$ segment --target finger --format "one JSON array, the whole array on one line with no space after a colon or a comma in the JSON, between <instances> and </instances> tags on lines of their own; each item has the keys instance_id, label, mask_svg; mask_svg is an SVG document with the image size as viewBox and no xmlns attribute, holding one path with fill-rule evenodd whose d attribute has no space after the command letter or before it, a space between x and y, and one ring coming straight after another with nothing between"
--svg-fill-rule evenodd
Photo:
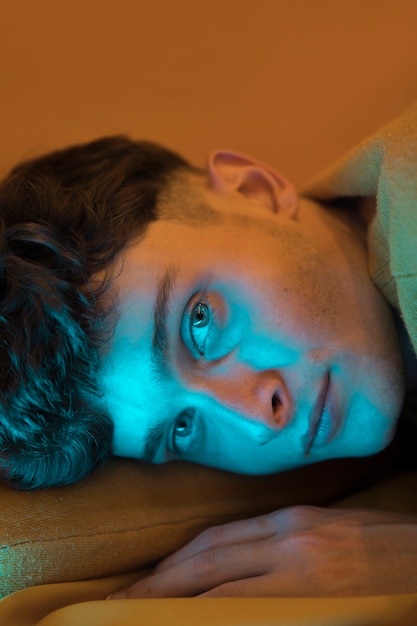
<instances>
[{"instance_id":1,"label":"finger","mask_svg":"<svg viewBox=\"0 0 417 626\"><path fill-rule=\"evenodd\" d=\"M159 572L169 568L201 552L218 547L265 539L296 529L310 528L311 524L324 515L329 516L341 515L339 511L332 512L326 509L312 506L293 506L252 518L215 526L205 530L189 543L160 562L153 571Z\"/></svg>"},{"instance_id":2,"label":"finger","mask_svg":"<svg viewBox=\"0 0 417 626\"><path fill-rule=\"evenodd\" d=\"M303 596L312 597L326 596L329 595L328 589L319 587L312 581L303 579L302 581L300 576L287 576L284 568L282 571L269 574L242 579L225 583L198 595L199 598L222 597L299 597Z\"/></svg>"},{"instance_id":3,"label":"finger","mask_svg":"<svg viewBox=\"0 0 417 626\"><path fill-rule=\"evenodd\" d=\"M229 582L259 576L269 572L272 566L270 562L273 551L267 539L255 542L223 547L208 550L183 561L169 569L164 570L139 581L124 591L127 598L149 598L189 596L194 596ZM276 554L273 564L276 570Z\"/></svg>"},{"instance_id":4,"label":"finger","mask_svg":"<svg viewBox=\"0 0 417 626\"><path fill-rule=\"evenodd\" d=\"M225 583L198 595L199 598L222 597L263 597L296 596L300 594L294 589L289 587L285 583L280 589L280 582L276 575L263 575L261 576L251 577L241 580Z\"/></svg>"},{"instance_id":5,"label":"finger","mask_svg":"<svg viewBox=\"0 0 417 626\"><path fill-rule=\"evenodd\" d=\"M275 512L249 519L237 521L222 525L215 526L205 530L189 543L171 555L162 560L155 568L153 572L161 572L174 566L185 560L205 551L218 547L224 547L235 544L266 539L276 534L279 516L279 512Z\"/></svg>"}]
</instances>

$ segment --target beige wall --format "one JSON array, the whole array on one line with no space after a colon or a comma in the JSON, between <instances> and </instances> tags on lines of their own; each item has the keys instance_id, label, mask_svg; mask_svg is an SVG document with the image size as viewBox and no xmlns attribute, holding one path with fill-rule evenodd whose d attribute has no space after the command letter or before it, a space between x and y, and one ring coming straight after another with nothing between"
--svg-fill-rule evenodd
<instances>
[{"instance_id":1,"label":"beige wall","mask_svg":"<svg viewBox=\"0 0 417 626\"><path fill-rule=\"evenodd\" d=\"M212 147L231 147L254 155L280 168L299 184L370 131L391 118L417 98L417 0L212 0L10 0L2 2L0 21L0 173L16 161L59 146L117 132L158 140L180 151L201 165Z\"/></svg>"}]
</instances>

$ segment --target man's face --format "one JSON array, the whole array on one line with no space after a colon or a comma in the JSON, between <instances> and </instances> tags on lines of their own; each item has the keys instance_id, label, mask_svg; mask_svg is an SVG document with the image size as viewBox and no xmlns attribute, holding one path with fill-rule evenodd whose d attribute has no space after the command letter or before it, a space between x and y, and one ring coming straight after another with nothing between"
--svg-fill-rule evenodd
<instances>
[{"instance_id":1,"label":"man's face","mask_svg":"<svg viewBox=\"0 0 417 626\"><path fill-rule=\"evenodd\" d=\"M143 240L130 246L125 252L114 285L119 294L121 313L110 349L102 368L106 407L114 422L114 454L160 462L179 459L250 474L270 473L329 458L372 454L390 442L403 398L402 361L389 309L368 277L364 244L348 222L306 199L301 200L297 215L273 210L263 193L249 195L228 187L220 193L204 177L195 177L189 183L214 210L216 218L196 223L165 218L150 225Z\"/></svg>"}]
</instances>

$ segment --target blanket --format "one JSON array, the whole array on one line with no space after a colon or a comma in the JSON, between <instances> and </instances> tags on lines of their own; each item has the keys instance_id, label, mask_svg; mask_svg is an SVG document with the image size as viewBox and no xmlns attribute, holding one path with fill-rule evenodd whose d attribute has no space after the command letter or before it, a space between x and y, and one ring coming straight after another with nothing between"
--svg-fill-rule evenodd
<instances>
[{"instance_id":1,"label":"blanket","mask_svg":"<svg viewBox=\"0 0 417 626\"><path fill-rule=\"evenodd\" d=\"M369 232L369 259L371 276L390 304L399 311L404 321L415 352L417 353L417 102L402 115L367 139L306 185L303 193L315 199L326 201L341 197L376 197L377 211Z\"/></svg>"}]
</instances>

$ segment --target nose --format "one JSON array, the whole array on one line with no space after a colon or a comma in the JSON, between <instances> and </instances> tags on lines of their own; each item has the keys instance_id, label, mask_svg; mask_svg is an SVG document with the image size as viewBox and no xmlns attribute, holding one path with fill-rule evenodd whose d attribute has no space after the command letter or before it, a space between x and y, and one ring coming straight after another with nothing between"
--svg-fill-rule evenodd
<instances>
[{"instance_id":1,"label":"nose","mask_svg":"<svg viewBox=\"0 0 417 626\"><path fill-rule=\"evenodd\" d=\"M286 383L280 371L274 370L255 371L242 365L236 366L225 371L210 372L199 385L201 391L205 391L217 402L226 408L240 415L244 418L259 422L275 430L281 430L291 421L293 413L293 405L291 396Z\"/></svg>"}]
</instances>

